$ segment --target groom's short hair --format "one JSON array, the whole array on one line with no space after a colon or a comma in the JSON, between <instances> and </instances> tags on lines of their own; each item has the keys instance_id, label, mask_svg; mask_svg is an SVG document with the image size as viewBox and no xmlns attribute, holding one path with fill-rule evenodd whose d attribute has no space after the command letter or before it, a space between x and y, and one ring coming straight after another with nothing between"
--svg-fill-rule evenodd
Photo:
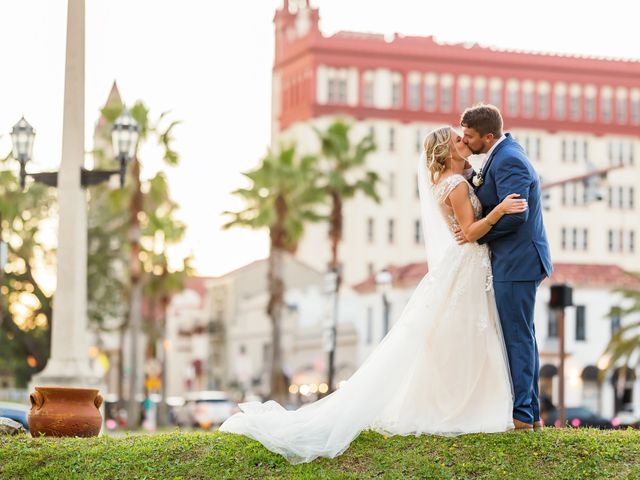
<instances>
[{"instance_id":1,"label":"groom's short hair","mask_svg":"<svg viewBox=\"0 0 640 480\"><path fill-rule=\"evenodd\" d=\"M474 129L482 136L492 133L496 139L502 137L503 120L500 111L496 106L489 104L478 104L466 109L461 116L461 126Z\"/></svg>"}]
</instances>

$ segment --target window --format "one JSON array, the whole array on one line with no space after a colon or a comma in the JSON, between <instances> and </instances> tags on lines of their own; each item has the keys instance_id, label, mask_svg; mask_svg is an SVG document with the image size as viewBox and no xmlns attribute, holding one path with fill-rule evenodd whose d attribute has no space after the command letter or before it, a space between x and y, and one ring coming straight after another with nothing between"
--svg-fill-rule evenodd
<instances>
[{"instance_id":1,"label":"window","mask_svg":"<svg viewBox=\"0 0 640 480\"><path fill-rule=\"evenodd\" d=\"M347 83L346 79L328 79L328 103L346 103L347 97Z\"/></svg>"},{"instance_id":2,"label":"window","mask_svg":"<svg viewBox=\"0 0 640 480\"><path fill-rule=\"evenodd\" d=\"M347 83L346 79L340 79L338 82L338 102L341 103L346 103L347 101Z\"/></svg>"},{"instance_id":3,"label":"window","mask_svg":"<svg viewBox=\"0 0 640 480\"><path fill-rule=\"evenodd\" d=\"M490 103L499 108L501 108L502 102L502 81L499 79L492 79L490 90Z\"/></svg>"},{"instance_id":4,"label":"window","mask_svg":"<svg viewBox=\"0 0 640 480\"><path fill-rule=\"evenodd\" d=\"M420 97L419 99L420 91L420 83L410 83L409 88L409 108L415 110L419 109L420 105Z\"/></svg>"},{"instance_id":5,"label":"window","mask_svg":"<svg viewBox=\"0 0 640 480\"><path fill-rule=\"evenodd\" d=\"M572 228L572 250L577 250L578 240L578 231L576 227Z\"/></svg>"},{"instance_id":6,"label":"window","mask_svg":"<svg viewBox=\"0 0 640 480\"><path fill-rule=\"evenodd\" d=\"M542 118L547 118L549 115L549 96L548 92L544 91L545 92L539 92L538 97L538 116Z\"/></svg>"},{"instance_id":7,"label":"window","mask_svg":"<svg viewBox=\"0 0 640 480\"><path fill-rule=\"evenodd\" d=\"M366 343L367 345L371 345L373 340L373 308L370 306L367 307L366 326Z\"/></svg>"},{"instance_id":8,"label":"window","mask_svg":"<svg viewBox=\"0 0 640 480\"><path fill-rule=\"evenodd\" d=\"M416 153L422 153L423 147L422 137L422 133L420 129L417 129L415 133L416 133L415 138L415 145Z\"/></svg>"},{"instance_id":9,"label":"window","mask_svg":"<svg viewBox=\"0 0 640 480\"><path fill-rule=\"evenodd\" d=\"M372 218L368 218L367 221L367 239L368 243L373 243L374 239L374 219Z\"/></svg>"},{"instance_id":10,"label":"window","mask_svg":"<svg viewBox=\"0 0 640 480\"><path fill-rule=\"evenodd\" d=\"M618 189L618 207L619 209L623 209L624 207L624 188L623 186L619 186Z\"/></svg>"},{"instance_id":11,"label":"window","mask_svg":"<svg viewBox=\"0 0 640 480\"><path fill-rule=\"evenodd\" d=\"M375 270L374 264L371 262L370 261L367 265L367 272L368 276L372 276L374 274Z\"/></svg>"},{"instance_id":12,"label":"window","mask_svg":"<svg viewBox=\"0 0 640 480\"><path fill-rule=\"evenodd\" d=\"M434 74L430 74L425 77L424 94L424 106L426 110L431 111L436 110L436 92L437 78Z\"/></svg>"},{"instance_id":13,"label":"window","mask_svg":"<svg viewBox=\"0 0 640 480\"><path fill-rule=\"evenodd\" d=\"M621 311L622 311L620 307L615 306L611 308L611 313L610 317L611 321L611 335L614 335L621 327Z\"/></svg>"},{"instance_id":14,"label":"window","mask_svg":"<svg viewBox=\"0 0 640 480\"><path fill-rule=\"evenodd\" d=\"M617 90L616 103L616 115L617 123L621 124L625 124L627 119L627 101L626 90L622 88Z\"/></svg>"},{"instance_id":15,"label":"window","mask_svg":"<svg viewBox=\"0 0 640 480\"><path fill-rule=\"evenodd\" d=\"M392 108L401 108L402 104L401 90L402 86L401 80L394 80L392 84Z\"/></svg>"},{"instance_id":16,"label":"window","mask_svg":"<svg viewBox=\"0 0 640 480\"><path fill-rule=\"evenodd\" d=\"M420 196L419 191L419 182L417 173L414 177L415 181L414 180L415 190L415 198L418 199L419 199Z\"/></svg>"},{"instance_id":17,"label":"window","mask_svg":"<svg viewBox=\"0 0 640 480\"><path fill-rule=\"evenodd\" d=\"M561 159L564 163L567 159L567 140L563 138L561 142Z\"/></svg>"},{"instance_id":18,"label":"window","mask_svg":"<svg viewBox=\"0 0 640 480\"><path fill-rule=\"evenodd\" d=\"M555 112L554 110L555 117L561 119L565 117L566 111L566 94L565 89L563 85L557 85L555 88Z\"/></svg>"},{"instance_id":19,"label":"window","mask_svg":"<svg viewBox=\"0 0 640 480\"><path fill-rule=\"evenodd\" d=\"M627 249L629 253L635 253L635 231L631 229L628 233L628 244Z\"/></svg>"},{"instance_id":20,"label":"window","mask_svg":"<svg viewBox=\"0 0 640 480\"><path fill-rule=\"evenodd\" d=\"M576 308L576 338L575 336L576 341L586 341L586 307L582 305L578 305Z\"/></svg>"},{"instance_id":21,"label":"window","mask_svg":"<svg viewBox=\"0 0 640 480\"><path fill-rule=\"evenodd\" d=\"M582 232L582 250L584 251L588 251L588 229L584 228Z\"/></svg>"},{"instance_id":22,"label":"window","mask_svg":"<svg viewBox=\"0 0 640 480\"><path fill-rule=\"evenodd\" d=\"M631 99L631 104L630 119L631 123L636 125L640 123L640 92L636 92L638 97Z\"/></svg>"},{"instance_id":23,"label":"window","mask_svg":"<svg viewBox=\"0 0 640 480\"><path fill-rule=\"evenodd\" d=\"M590 121L594 121L595 119L595 97L590 96L585 99L585 114L586 120Z\"/></svg>"},{"instance_id":24,"label":"window","mask_svg":"<svg viewBox=\"0 0 640 480\"><path fill-rule=\"evenodd\" d=\"M589 146L588 142L585 138L583 141L583 157L585 161L588 161L589 159L589 150L588 146Z\"/></svg>"},{"instance_id":25,"label":"window","mask_svg":"<svg viewBox=\"0 0 640 480\"><path fill-rule=\"evenodd\" d=\"M481 103L485 102L486 98L485 89L486 91L485 83L483 79L476 79L475 84L474 95L474 99L475 103Z\"/></svg>"},{"instance_id":26,"label":"window","mask_svg":"<svg viewBox=\"0 0 640 480\"><path fill-rule=\"evenodd\" d=\"M363 102L365 106L374 106L374 84L373 80L368 80L364 82L363 93Z\"/></svg>"},{"instance_id":27,"label":"window","mask_svg":"<svg viewBox=\"0 0 640 480\"><path fill-rule=\"evenodd\" d=\"M388 243L392 244L394 241L395 227L395 223L394 219L389 219L388 222Z\"/></svg>"},{"instance_id":28,"label":"window","mask_svg":"<svg viewBox=\"0 0 640 480\"><path fill-rule=\"evenodd\" d=\"M592 122L596 120L596 102L597 90L596 86L592 84L589 84L584 87L584 114L586 121Z\"/></svg>"},{"instance_id":29,"label":"window","mask_svg":"<svg viewBox=\"0 0 640 480\"><path fill-rule=\"evenodd\" d=\"M554 309L548 308L548 338L558 338L558 311Z\"/></svg>"},{"instance_id":30,"label":"window","mask_svg":"<svg viewBox=\"0 0 640 480\"><path fill-rule=\"evenodd\" d=\"M604 88L601 94L601 120L605 122L610 122L612 118L612 106L611 95L610 90Z\"/></svg>"},{"instance_id":31,"label":"window","mask_svg":"<svg viewBox=\"0 0 640 480\"><path fill-rule=\"evenodd\" d=\"M441 109L444 111L450 111L452 106L452 94L450 85L441 85Z\"/></svg>"},{"instance_id":32,"label":"window","mask_svg":"<svg viewBox=\"0 0 640 480\"><path fill-rule=\"evenodd\" d=\"M394 127L390 127L389 130L389 139L388 148L391 152L395 151L395 131Z\"/></svg>"},{"instance_id":33,"label":"window","mask_svg":"<svg viewBox=\"0 0 640 480\"><path fill-rule=\"evenodd\" d=\"M614 234L613 230L609 229L608 232L608 251L613 253L615 245L614 244Z\"/></svg>"},{"instance_id":34,"label":"window","mask_svg":"<svg viewBox=\"0 0 640 480\"><path fill-rule=\"evenodd\" d=\"M523 115L527 117L529 117L533 116L533 92L529 90L523 92Z\"/></svg>"},{"instance_id":35,"label":"window","mask_svg":"<svg viewBox=\"0 0 640 480\"><path fill-rule=\"evenodd\" d=\"M416 244L421 244L422 242L422 237L421 222L419 219L414 221L414 240Z\"/></svg>"},{"instance_id":36,"label":"window","mask_svg":"<svg viewBox=\"0 0 640 480\"><path fill-rule=\"evenodd\" d=\"M564 227L562 227L561 232L561 246L562 250L566 250L567 248L567 229Z\"/></svg>"},{"instance_id":37,"label":"window","mask_svg":"<svg viewBox=\"0 0 640 480\"><path fill-rule=\"evenodd\" d=\"M629 210L633 210L635 207L635 190L633 186L628 187L628 201L627 206Z\"/></svg>"},{"instance_id":38,"label":"window","mask_svg":"<svg viewBox=\"0 0 640 480\"><path fill-rule=\"evenodd\" d=\"M395 197L395 173L391 172L390 174L389 172L389 177L388 181L389 183L388 187L389 195L390 199Z\"/></svg>"},{"instance_id":39,"label":"window","mask_svg":"<svg viewBox=\"0 0 640 480\"><path fill-rule=\"evenodd\" d=\"M470 82L468 77L464 76L458 79L458 108L461 112L465 110L470 104Z\"/></svg>"},{"instance_id":40,"label":"window","mask_svg":"<svg viewBox=\"0 0 640 480\"><path fill-rule=\"evenodd\" d=\"M580 98L579 93L572 93L570 103L570 114L572 120L579 120L581 115L580 104Z\"/></svg>"},{"instance_id":41,"label":"window","mask_svg":"<svg viewBox=\"0 0 640 480\"><path fill-rule=\"evenodd\" d=\"M516 116L518 113L518 103L519 89L519 85L517 80L509 80L507 87L507 113L511 116Z\"/></svg>"}]
</instances>

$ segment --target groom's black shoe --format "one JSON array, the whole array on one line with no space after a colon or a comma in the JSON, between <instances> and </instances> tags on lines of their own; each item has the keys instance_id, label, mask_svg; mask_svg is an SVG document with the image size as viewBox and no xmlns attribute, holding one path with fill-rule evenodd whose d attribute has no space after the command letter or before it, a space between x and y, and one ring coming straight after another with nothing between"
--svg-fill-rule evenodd
<instances>
[{"instance_id":1,"label":"groom's black shoe","mask_svg":"<svg viewBox=\"0 0 640 480\"><path fill-rule=\"evenodd\" d=\"M533 430L536 431L541 431L544 429L543 424L541 421L535 421L533 425Z\"/></svg>"},{"instance_id":2,"label":"groom's black shoe","mask_svg":"<svg viewBox=\"0 0 640 480\"><path fill-rule=\"evenodd\" d=\"M533 425L529 423L523 422L514 418L513 420L514 426L516 431L533 431Z\"/></svg>"}]
</instances>

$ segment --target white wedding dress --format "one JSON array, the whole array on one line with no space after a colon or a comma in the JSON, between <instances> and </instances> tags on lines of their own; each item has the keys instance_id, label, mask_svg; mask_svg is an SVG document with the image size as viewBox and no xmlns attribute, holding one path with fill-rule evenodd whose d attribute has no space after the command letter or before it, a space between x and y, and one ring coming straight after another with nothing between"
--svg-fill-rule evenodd
<instances>
[{"instance_id":1,"label":"white wedding dress","mask_svg":"<svg viewBox=\"0 0 640 480\"><path fill-rule=\"evenodd\" d=\"M334 457L344 452L361 431L369 429L389 435L410 435L433 434L450 436L478 432L500 432L512 429L512 390L509 369L492 288L491 268L488 246L471 243L460 246L454 243L450 229L457 224L452 210L443 202L455 186L466 181L461 175L450 176L435 186L429 183L423 156L419 170L424 231L430 271L420 282L394 326L363 364L341 388L325 398L290 412L274 401L245 403L240 405L241 412L231 417L220 427L220 431L241 434L259 441L268 449L284 456L291 463L308 462L318 457ZM477 219L481 216L481 204L470 187L469 194Z\"/></svg>"}]
</instances>

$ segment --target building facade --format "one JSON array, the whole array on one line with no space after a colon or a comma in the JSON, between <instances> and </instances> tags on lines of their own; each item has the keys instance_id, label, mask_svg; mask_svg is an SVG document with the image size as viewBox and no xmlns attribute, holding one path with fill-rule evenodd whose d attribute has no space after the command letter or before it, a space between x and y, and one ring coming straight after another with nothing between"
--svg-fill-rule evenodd
<instances>
[{"instance_id":1,"label":"building facade","mask_svg":"<svg viewBox=\"0 0 640 480\"><path fill-rule=\"evenodd\" d=\"M638 409L638 384L633 375L621 376L611 370L606 380L600 382L601 356L614 328L607 313L622 300L613 290L625 284L636 284L624 271L640 271L638 187L640 180L640 61L485 48L474 44L445 44L431 37L409 37L396 34L392 39L369 33L341 32L325 37L319 29L319 11L307 2L285 2L275 15L275 54L272 95L272 145L295 142L301 151L317 153L320 147L313 128L324 128L340 117L352 123L354 139L373 133L378 149L369 157L367 168L376 171L384 181L379 190L382 201L378 204L359 196L344 205L344 236L339 248L346 284L355 285L363 297L355 321L358 326L358 363L362 362L385 333L383 301L379 290L361 291L364 285L375 283L375 273L387 268L393 276L393 286L385 294L392 316L399 315L414 286L426 272L416 170L426 132L444 124L458 126L463 109L478 102L496 104L502 111L505 129L521 143L545 185L557 185L544 190L544 220L557 273L542 286L537 299L536 326L543 371L541 389L557 401L557 342L554 315L547 307L550 282L563 280L574 284L576 305L567 311L567 405L584 405L609 416L626 409ZM298 257L321 272L327 269L329 258L327 225L311 225L299 247ZM586 180L580 176L605 169L608 173ZM478 168L484 157L476 155L470 161Z\"/></svg>"},{"instance_id":2,"label":"building facade","mask_svg":"<svg viewBox=\"0 0 640 480\"><path fill-rule=\"evenodd\" d=\"M405 37L398 34L390 41L379 35L343 31L326 38L319 30L319 11L300 1L295 7L286 1L274 18L276 51L273 73L273 144L295 141L302 151L318 152L318 143L312 127L325 127L338 116L352 121L355 138L373 132L378 148L367 165L383 178L380 205L359 197L345 205L345 236L340 248L347 283L355 283L391 263L398 265L425 260L421 239L420 210L416 186L416 170L424 136L431 129L442 124L459 125L461 111L476 102L497 104L503 114L506 128L523 146L545 184L616 166L594 192L580 180L547 190L544 218L554 262L615 264L630 270L640 270L638 243L640 220L637 195L640 173L640 61L620 60L502 50L471 45L440 43L431 37ZM329 258L326 246L326 226L313 225L300 246L299 257L321 271L325 269ZM471 161L477 165L483 160L479 156Z\"/></svg>"},{"instance_id":3,"label":"building facade","mask_svg":"<svg viewBox=\"0 0 640 480\"><path fill-rule=\"evenodd\" d=\"M172 394L181 394L188 390L217 389L268 396L272 353L272 334L271 321L266 312L269 297L267 283L268 260L264 259L253 262L219 277L204 279L200 294L185 293L172 302L168 321L171 340L173 344L171 365L183 378L176 383L182 391L171 389ZM287 254L283 272L286 287L282 326L283 375L288 379L293 402L304 402L314 398L323 383L327 381L327 353L323 347L323 333L329 314L329 300L323 289L323 274ZM357 331L355 323L357 308L355 294L341 299L336 364L336 381L346 380L357 369ZM183 379L186 374L199 380L197 384L187 385ZM179 352L185 352L185 356L178 358Z\"/></svg>"}]
</instances>

